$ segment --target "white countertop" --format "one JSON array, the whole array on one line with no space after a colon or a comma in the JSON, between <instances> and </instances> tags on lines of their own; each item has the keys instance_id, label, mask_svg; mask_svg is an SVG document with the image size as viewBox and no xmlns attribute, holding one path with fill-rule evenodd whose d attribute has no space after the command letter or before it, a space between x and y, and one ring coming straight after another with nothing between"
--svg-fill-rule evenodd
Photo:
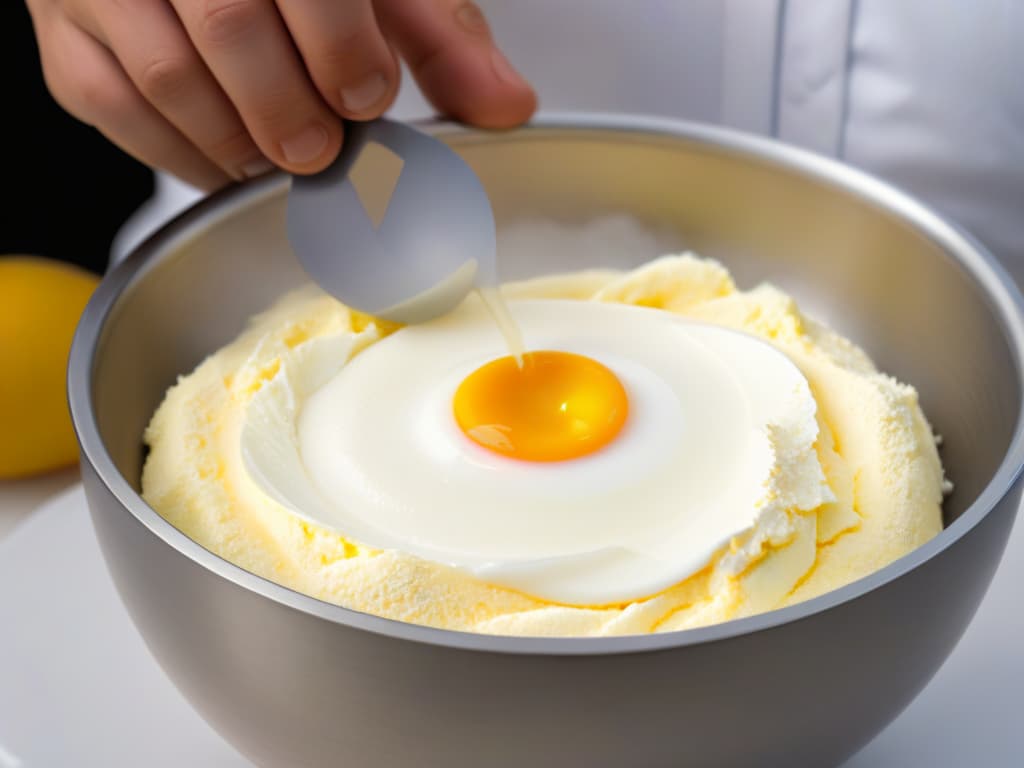
<instances>
[{"instance_id":1,"label":"white countertop","mask_svg":"<svg viewBox=\"0 0 1024 768\"><path fill-rule=\"evenodd\" d=\"M0 768L135 768L247 768L248 763L216 735L185 702L150 657L118 599L103 565L74 470L34 480L0 484L0 607L0 690ZM843 767L848 768L903 768L907 766L1013 768L1024 764L1024 609L1019 586L1024 583L1024 523L1015 529L991 589L959 646L929 686L890 727ZM39 508L40 503L63 489L68 490Z\"/></svg>"},{"instance_id":2,"label":"white countertop","mask_svg":"<svg viewBox=\"0 0 1024 768\"><path fill-rule=\"evenodd\" d=\"M75 468L61 471L38 477L14 481L0 479L0 542L46 500L79 480L79 471Z\"/></svg>"}]
</instances>

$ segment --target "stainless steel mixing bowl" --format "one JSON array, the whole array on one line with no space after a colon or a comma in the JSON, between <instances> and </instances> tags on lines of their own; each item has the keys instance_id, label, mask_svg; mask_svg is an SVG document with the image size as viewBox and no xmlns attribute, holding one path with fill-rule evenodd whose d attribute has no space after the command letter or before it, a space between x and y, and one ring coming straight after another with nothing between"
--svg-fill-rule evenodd
<instances>
[{"instance_id":1,"label":"stainless steel mixing bowl","mask_svg":"<svg viewBox=\"0 0 1024 768\"><path fill-rule=\"evenodd\" d=\"M71 354L70 400L81 444L85 487L102 549L125 604L157 660L193 705L224 737L260 766L583 766L824 766L842 761L889 722L927 682L959 639L989 584L1017 510L1024 446L1021 427L1024 332L1020 300L1005 274L977 244L904 195L851 169L767 141L675 122L576 116L496 135L435 126L479 172L502 224L532 215L574 222L607 212L626 212L677 235L683 244L725 262L744 286L766 278L792 291L811 310L866 347L883 368L919 387L924 409L945 439L942 458L957 488L945 505L947 527L936 539L870 577L800 605L723 625L662 635L583 639L516 639L433 630L361 614L303 596L244 571L194 544L139 498L143 430L169 384L239 332L247 318L305 279L285 240L285 177L275 176L215 195L168 225L104 280L86 311ZM587 263L551 256L501 264L505 277L587 267ZM640 258L622 253L621 267Z\"/></svg>"}]
</instances>

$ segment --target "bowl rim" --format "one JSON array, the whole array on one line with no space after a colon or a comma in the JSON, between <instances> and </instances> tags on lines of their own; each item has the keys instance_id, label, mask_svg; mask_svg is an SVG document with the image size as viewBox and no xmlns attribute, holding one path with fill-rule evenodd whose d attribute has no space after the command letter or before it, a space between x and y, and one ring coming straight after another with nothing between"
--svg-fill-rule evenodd
<instances>
[{"instance_id":1,"label":"bowl rim","mask_svg":"<svg viewBox=\"0 0 1024 768\"><path fill-rule=\"evenodd\" d=\"M561 656L613 655L662 651L749 635L806 619L878 589L936 557L978 525L1009 492L1024 470L1024 406L1018 416L1010 446L993 477L967 509L937 536L883 568L839 588L791 606L709 626L652 634L605 637L526 637L493 635L428 627L373 615L308 596L241 568L195 542L149 507L118 470L101 439L92 406L94 368L106 325L125 290L144 277L160 255L197 236L237 208L273 197L287 184L287 175L279 171L240 185L231 186L201 200L157 229L102 280L81 317L69 357L68 398L83 465L87 463L107 491L140 523L171 548L217 576L280 605L323 620L395 639L449 648L503 654ZM776 167L839 188L907 224L944 250L981 289L1008 342L1020 388L1024 385L1024 299L1009 274L975 238L891 184L838 161L771 139L716 126L664 118L600 113L546 113L521 128L496 134L434 119L416 123L423 129L461 142L548 139L554 134L618 133L623 138L644 142L681 140Z\"/></svg>"}]
</instances>

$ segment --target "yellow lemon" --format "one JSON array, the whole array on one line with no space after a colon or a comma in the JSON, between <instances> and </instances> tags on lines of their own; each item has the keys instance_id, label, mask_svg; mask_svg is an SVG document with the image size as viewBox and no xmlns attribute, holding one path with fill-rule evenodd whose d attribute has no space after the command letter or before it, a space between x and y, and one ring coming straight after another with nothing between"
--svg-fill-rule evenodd
<instances>
[{"instance_id":1,"label":"yellow lemon","mask_svg":"<svg viewBox=\"0 0 1024 768\"><path fill-rule=\"evenodd\" d=\"M90 273L69 265L41 258L22 256L0 256L0 479L21 477L51 470L73 463L77 458L77 448L66 400L66 367L73 334L79 317L99 279Z\"/></svg>"}]
</instances>

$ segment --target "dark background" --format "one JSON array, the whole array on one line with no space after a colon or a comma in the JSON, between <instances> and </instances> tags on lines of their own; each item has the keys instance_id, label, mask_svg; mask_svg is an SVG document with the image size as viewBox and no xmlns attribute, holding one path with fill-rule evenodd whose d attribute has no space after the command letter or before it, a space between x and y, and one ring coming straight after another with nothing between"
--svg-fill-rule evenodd
<instances>
[{"instance_id":1,"label":"dark background","mask_svg":"<svg viewBox=\"0 0 1024 768\"><path fill-rule=\"evenodd\" d=\"M17 253L40 255L76 263L99 273L106 269L111 241L121 224L153 191L153 178L150 170L123 153L92 127L84 125L65 113L51 98L45 86L30 17L22 0L0 0L0 99L0 146L3 150L2 165L3 194L0 198L0 255Z\"/></svg>"}]
</instances>

